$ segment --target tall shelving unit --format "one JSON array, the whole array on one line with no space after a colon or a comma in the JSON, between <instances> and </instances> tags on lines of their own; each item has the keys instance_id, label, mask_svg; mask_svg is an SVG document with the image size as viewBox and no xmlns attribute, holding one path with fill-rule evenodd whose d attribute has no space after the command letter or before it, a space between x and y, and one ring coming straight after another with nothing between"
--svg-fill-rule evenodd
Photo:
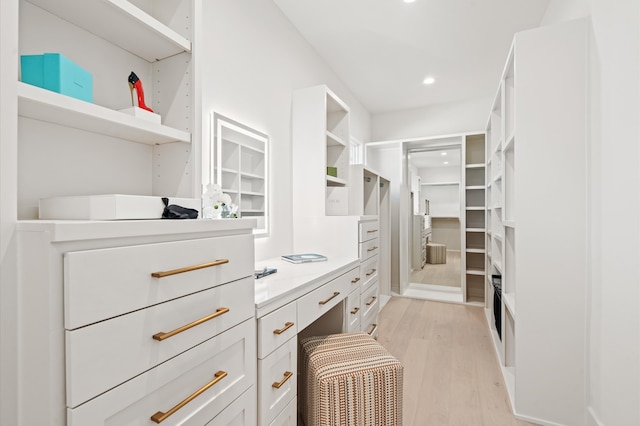
<instances>
[{"instance_id":1,"label":"tall shelving unit","mask_svg":"<svg viewBox=\"0 0 640 426\"><path fill-rule=\"evenodd\" d=\"M195 24L193 11L198 7L198 1L178 0L165 4L157 3L144 9L126 1L71 1L19 0L20 8L18 51L20 55L60 52L93 74L94 103L85 102L20 82L17 75L18 117L18 219L37 219L37 199L55 196L104 194L111 193L195 198L199 197L201 169L199 160L200 147L191 140L201 140L201 109L197 87L199 76L193 65ZM119 112L132 105L126 78L133 69L143 83L146 102L162 117L162 125Z\"/></svg>"},{"instance_id":2,"label":"tall shelving unit","mask_svg":"<svg viewBox=\"0 0 640 426\"><path fill-rule=\"evenodd\" d=\"M486 178L489 211L487 216L486 313L514 413L520 418L542 424L580 424L583 420L585 401L584 363L587 274L587 184L584 179L586 172L586 62L587 24L584 19L517 33L515 37L486 126L487 142L486 159L488 172ZM494 298L492 275L499 275L501 280L501 297Z\"/></svg>"},{"instance_id":3,"label":"tall shelving unit","mask_svg":"<svg viewBox=\"0 0 640 426\"><path fill-rule=\"evenodd\" d=\"M294 215L313 216L337 216L349 214L349 107L326 86L321 85L297 90L293 97L293 173Z\"/></svg>"},{"instance_id":4,"label":"tall shelving unit","mask_svg":"<svg viewBox=\"0 0 640 426\"><path fill-rule=\"evenodd\" d=\"M465 259L464 263L465 267L464 276L465 302L483 305L485 300L485 285L484 281L486 257L485 239L487 211L486 206L485 134L476 135L466 135L464 139L464 166L463 179L465 191L464 219L465 245L464 250Z\"/></svg>"}]
</instances>

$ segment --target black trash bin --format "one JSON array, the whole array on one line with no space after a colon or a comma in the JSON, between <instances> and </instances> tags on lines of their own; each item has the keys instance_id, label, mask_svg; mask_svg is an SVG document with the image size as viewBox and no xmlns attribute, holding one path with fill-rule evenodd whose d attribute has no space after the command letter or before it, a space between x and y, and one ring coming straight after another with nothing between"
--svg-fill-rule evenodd
<instances>
[{"instance_id":1,"label":"black trash bin","mask_svg":"<svg viewBox=\"0 0 640 426\"><path fill-rule=\"evenodd\" d=\"M501 279L501 275L497 275L493 274L492 277L492 282L494 290L493 305L494 319L496 328L498 335L501 340L501 327L502 305L501 300L502 294Z\"/></svg>"}]
</instances>

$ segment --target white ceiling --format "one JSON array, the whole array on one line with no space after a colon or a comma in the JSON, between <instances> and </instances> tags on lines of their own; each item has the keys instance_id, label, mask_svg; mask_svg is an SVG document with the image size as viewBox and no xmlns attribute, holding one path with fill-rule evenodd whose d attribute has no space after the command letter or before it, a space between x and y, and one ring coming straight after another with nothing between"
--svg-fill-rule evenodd
<instances>
[{"instance_id":1,"label":"white ceiling","mask_svg":"<svg viewBox=\"0 0 640 426\"><path fill-rule=\"evenodd\" d=\"M538 26L550 0L417 0L413 3L406 3L401 0L273 0L303 36L328 63L346 85L371 113L376 113L416 108L435 104L494 96L514 32ZM422 85L426 75L434 76L436 83L430 86Z\"/></svg>"}]
</instances>

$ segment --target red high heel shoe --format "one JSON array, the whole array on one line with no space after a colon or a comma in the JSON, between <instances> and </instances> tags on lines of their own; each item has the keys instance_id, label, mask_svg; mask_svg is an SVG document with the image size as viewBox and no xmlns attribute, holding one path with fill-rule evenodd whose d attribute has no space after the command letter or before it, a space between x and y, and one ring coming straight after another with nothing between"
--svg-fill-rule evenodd
<instances>
[{"instance_id":1,"label":"red high heel shoe","mask_svg":"<svg viewBox=\"0 0 640 426\"><path fill-rule=\"evenodd\" d=\"M133 98L133 89L135 88L137 95L138 107L144 109L148 111L153 112L153 110L147 106L145 104L144 98L144 94L141 81L139 79L136 74L132 71L128 78L128 83L130 88L132 103L135 106Z\"/></svg>"}]
</instances>

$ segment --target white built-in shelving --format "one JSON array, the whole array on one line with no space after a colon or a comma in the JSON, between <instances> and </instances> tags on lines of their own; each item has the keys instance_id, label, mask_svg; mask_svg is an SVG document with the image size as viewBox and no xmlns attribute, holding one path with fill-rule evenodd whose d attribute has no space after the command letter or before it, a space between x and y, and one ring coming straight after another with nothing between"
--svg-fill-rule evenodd
<instances>
[{"instance_id":1,"label":"white built-in shelving","mask_svg":"<svg viewBox=\"0 0 640 426\"><path fill-rule=\"evenodd\" d=\"M464 231L463 263L464 267L463 276L463 291L466 303L484 304L485 298L484 280L485 272L486 247L485 242L487 206L486 195L487 191L485 158L486 146L486 134L481 134L465 135L463 145L463 155L464 203Z\"/></svg>"},{"instance_id":2,"label":"white built-in shelving","mask_svg":"<svg viewBox=\"0 0 640 426\"><path fill-rule=\"evenodd\" d=\"M487 142L486 161L488 165L486 181L489 204L486 239L487 255L485 280L487 317L513 409L516 414L540 424L580 424L583 420L584 395L585 297L587 260L586 221L587 201L585 175L586 159L585 116L586 88L586 20L577 20L516 34L486 126ZM500 297L495 297L492 279L498 275L501 282ZM551 68L553 74L544 74Z\"/></svg>"},{"instance_id":3,"label":"white built-in shelving","mask_svg":"<svg viewBox=\"0 0 640 426\"><path fill-rule=\"evenodd\" d=\"M213 113L211 119L214 136L211 151L215 153L215 160L213 166L213 180L221 186L221 190L230 196L232 203L238 207L238 217L255 218L257 223L254 233L258 235L266 235L269 231L268 198L268 147L269 137L264 133L217 113Z\"/></svg>"},{"instance_id":4,"label":"white built-in shelving","mask_svg":"<svg viewBox=\"0 0 640 426\"><path fill-rule=\"evenodd\" d=\"M201 186L200 147L190 142L201 140L201 105L193 101L198 99L193 67L195 18L193 13L195 0L178 0L170 4L134 2L123 0L52 1L40 0L7 0L20 3L19 20L20 42L15 44L20 56L53 52L60 53L93 75L93 102L87 102L23 83L17 74L18 136L18 166L17 217L22 220L38 218L38 199L46 197L103 194L124 194L192 198L199 198ZM126 77L133 71L138 75L144 89L145 101L161 118L161 124L121 112L133 105Z\"/></svg>"}]
</instances>

